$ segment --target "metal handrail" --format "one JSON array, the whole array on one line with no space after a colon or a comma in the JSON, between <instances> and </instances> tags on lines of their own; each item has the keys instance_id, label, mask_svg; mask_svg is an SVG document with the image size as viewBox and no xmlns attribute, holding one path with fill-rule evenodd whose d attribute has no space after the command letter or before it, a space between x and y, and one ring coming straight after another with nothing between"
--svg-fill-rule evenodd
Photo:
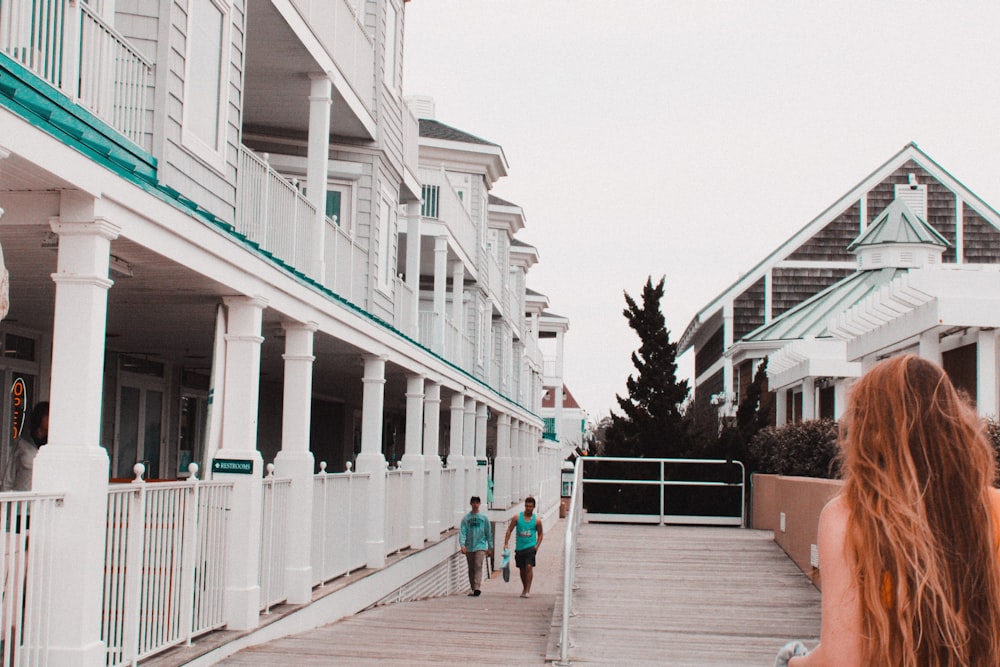
<instances>
[{"instance_id":1,"label":"metal handrail","mask_svg":"<svg viewBox=\"0 0 1000 667\"><path fill-rule=\"evenodd\" d=\"M572 593L575 580L576 558L576 542L582 518L582 502L583 490L582 479L583 459L577 459L574 469L573 487L567 521L566 534L564 544L562 619L560 634L560 657L555 665L568 665L569 635L569 622L572 606Z\"/></svg>"}]
</instances>

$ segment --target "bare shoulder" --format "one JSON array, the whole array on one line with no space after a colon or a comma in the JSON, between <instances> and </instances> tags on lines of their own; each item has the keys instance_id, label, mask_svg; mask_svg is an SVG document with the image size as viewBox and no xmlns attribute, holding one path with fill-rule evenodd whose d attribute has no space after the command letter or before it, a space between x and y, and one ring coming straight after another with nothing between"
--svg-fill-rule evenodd
<instances>
[{"instance_id":1,"label":"bare shoulder","mask_svg":"<svg viewBox=\"0 0 1000 667\"><path fill-rule=\"evenodd\" d=\"M819 527L821 531L826 530L838 533L842 533L846 531L847 524L849 517L849 509L842 495L838 495L826 503L821 513L819 519Z\"/></svg>"}]
</instances>

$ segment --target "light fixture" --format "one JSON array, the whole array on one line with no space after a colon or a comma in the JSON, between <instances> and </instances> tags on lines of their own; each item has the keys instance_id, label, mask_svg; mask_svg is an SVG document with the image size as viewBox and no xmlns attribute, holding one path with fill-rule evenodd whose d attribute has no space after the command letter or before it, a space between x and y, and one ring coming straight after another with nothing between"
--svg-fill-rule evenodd
<instances>
[{"instance_id":1,"label":"light fixture","mask_svg":"<svg viewBox=\"0 0 1000 667\"><path fill-rule=\"evenodd\" d=\"M110 274L120 277L120 278L133 277L133 268L131 264L120 258L114 255L110 255L109 260L109 270Z\"/></svg>"}]
</instances>

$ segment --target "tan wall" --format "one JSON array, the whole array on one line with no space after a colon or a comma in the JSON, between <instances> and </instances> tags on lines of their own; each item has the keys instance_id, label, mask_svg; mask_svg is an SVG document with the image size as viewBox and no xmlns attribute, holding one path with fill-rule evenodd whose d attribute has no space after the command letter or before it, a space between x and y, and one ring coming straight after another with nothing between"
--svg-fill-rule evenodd
<instances>
[{"instance_id":1,"label":"tan wall","mask_svg":"<svg viewBox=\"0 0 1000 667\"><path fill-rule=\"evenodd\" d=\"M775 541L810 579L820 589L820 570L811 566L811 546L817 544L817 530L819 515L825 504L839 493L843 483L839 481L813 478L754 474L752 478L752 505L751 528L773 531ZM780 516L785 513L785 530L781 531Z\"/></svg>"}]
</instances>

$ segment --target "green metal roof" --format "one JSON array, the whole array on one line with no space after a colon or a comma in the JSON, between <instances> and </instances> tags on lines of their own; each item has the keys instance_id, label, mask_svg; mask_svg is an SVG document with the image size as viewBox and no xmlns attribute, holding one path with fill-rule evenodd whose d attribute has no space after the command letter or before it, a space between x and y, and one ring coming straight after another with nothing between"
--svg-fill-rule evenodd
<instances>
[{"instance_id":1,"label":"green metal roof","mask_svg":"<svg viewBox=\"0 0 1000 667\"><path fill-rule=\"evenodd\" d=\"M918 216L901 199L895 199L886 208L869 226L869 227L847 247L852 251L862 246L892 243L922 243L948 247L952 245L938 232L925 221Z\"/></svg>"},{"instance_id":2,"label":"green metal roof","mask_svg":"<svg viewBox=\"0 0 1000 667\"><path fill-rule=\"evenodd\" d=\"M803 339L809 337L829 337L828 326L836 316L857 304L907 270L895 268L884 268L876 271L859 271L841 280L782 314L773 320L743 337L740 341L761 342Z\"/></svg>"}]
</instances>

